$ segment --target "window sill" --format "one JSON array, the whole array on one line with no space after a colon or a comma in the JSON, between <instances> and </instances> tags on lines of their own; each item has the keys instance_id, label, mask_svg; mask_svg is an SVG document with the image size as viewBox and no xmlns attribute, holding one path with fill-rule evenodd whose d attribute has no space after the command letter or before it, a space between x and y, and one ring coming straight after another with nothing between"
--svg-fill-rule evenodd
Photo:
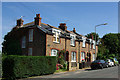
<instances>
[{"instance_id":1,"label":"window sill","mask_svg":"<svg viewBox=\"0 0 120 80\"><path fill-rule=\"evenodd\" d=\"M73 62L77 62L75 61L70 61Z\"/></svg>"},{"instance_id":2,"label":"window sill","mask_svg":"<svg viewBox=\"0 0 120 80\"><path fill-rule=\"evenodd\" d=\"M75 45L71 44L69 44L73 47L75 47Z\"/></svg>"},{"instance_id":3,"label":"window sill","mask_svg":"<svg viewBox=\"0 0 120 80\"><path fill-rule=\"evenodd\" d=\"M57 56L55 55L50 55L53 56Z\"/></svg>"},{"instance_id":4,"label":"window sill","mask_svg":"<svg viewBox=\"0 0 120 80\"><path fill-rule=\"evenodd\" d=\"M55 43L59 44L60 42L53 41L53 43Z\"/></svg>"},{"instance_id":5,"label":"window sill","mask_svg":"<svg viewBox=\"0 0 120 80\"><path fill-rule=\"evenodd\" d=\"M83 47L81 48L85 48L87 47Z\"/></svg>"}]
</instances>

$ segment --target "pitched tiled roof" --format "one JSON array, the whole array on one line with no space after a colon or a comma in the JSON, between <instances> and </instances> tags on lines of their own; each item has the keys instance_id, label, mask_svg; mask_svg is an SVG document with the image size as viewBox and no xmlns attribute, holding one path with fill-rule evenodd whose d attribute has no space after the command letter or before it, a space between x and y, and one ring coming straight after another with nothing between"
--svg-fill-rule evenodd
<instances>
[{"instance_id":1,"label":"pitched tiled roof","mask_svg":"<svg viewBox=\"0 0 120 80\"><path fill-rule=\"evenodd\" d=\"M62 34L65 34L61 36L63 37L65 35L70 36L70 33L75 34L77 35L77 39L78 37L80 40L83 35L81 35L75 32L67 30L65 31L63 31L59 28L49 25L50 24L41 23L41 26L37 26L39 29L46 33L53 34L49 29L53 28L56 29L61 30ZM26 27L31 26L31 28L34 24L34 21L23 25L23 27ZM85 37L86 36L84 36L84 37Z\"/></svg>"}]
</instances>

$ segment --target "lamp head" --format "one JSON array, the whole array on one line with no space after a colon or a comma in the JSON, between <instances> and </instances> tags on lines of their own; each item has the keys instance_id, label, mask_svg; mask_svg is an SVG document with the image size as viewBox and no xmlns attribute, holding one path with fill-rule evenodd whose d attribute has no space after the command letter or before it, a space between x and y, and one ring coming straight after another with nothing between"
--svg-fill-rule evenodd
<instances>
[{"instance_id":1,"label":"lamp head","mask_svg":"<svg viewBox=\"0 0 120 80\"><path fill-rule=\"evenodd\" d=\"M109 23L105 23L102 25L107 25Z\"/></svg>"}]
</instances>

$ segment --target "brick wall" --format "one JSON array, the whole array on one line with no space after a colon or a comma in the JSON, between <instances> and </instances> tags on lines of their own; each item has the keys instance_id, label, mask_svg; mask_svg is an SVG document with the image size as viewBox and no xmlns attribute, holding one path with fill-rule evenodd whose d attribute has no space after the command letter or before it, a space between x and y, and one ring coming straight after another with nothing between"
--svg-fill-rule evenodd
<instances>
[{"instance_id":1,"label":"brick wall","mask_svg":"<svg viewBox=\"0 0 120 80\"><path fill-rule=\"evenodd\" d=\"M28 49L31 48L32 48L32 52L33 50L32 55L35 56L44 56L46 52L45 53L46 49L46 45L45 47L46 42L46 38L45 33L44 33L37 28L35 26L34 28L30 28L33 29L33 42L29 42L29 29L25 29L23 33L23 36L26 36L26 48L22 48L22 54L24 55L28 55ZM22 45L22 42L20 39L21 43ZM23 37L19 38L22 39L22 38Z\"/></svg>"},{"instance_id":2,"label":"brick wall","mask_svg":"<svg viewBox=\"0 0 120 80\"><path fill-rule=\"evenodd\" d=\"M54 49L61 50L65 49L65 39L64 38L60 38L60 43L54 43L53 40L53 36L51 35L46 34L46 56L50 56L51 54L51 49Z\"/></svg>"}]
</instances>

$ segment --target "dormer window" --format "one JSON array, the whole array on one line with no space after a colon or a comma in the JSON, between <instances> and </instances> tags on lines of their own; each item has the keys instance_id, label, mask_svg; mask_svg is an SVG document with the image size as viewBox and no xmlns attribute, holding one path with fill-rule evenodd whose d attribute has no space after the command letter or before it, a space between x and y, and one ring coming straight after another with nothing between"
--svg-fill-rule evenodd
<instances>
[{"instance_id":1,"label":"dormer window","mask_svg":"<svg viewBox=\"0 0 120 80\"><path fill-rule=\"evenodd\" d=\"M92 39L88 39L90 40L90 50L92 47Z\"/></svg>"},{"instance_id":2,"label":"dormer window","mask_svg":"<svg viewBox=\"0 0 120 80\"><path fill-rule=\"evenodd\" d=\"M71 41L70 45L72 46L75 46L75 35L71 34L70 33Z\"/></svg>"},{"instance_id":3,"label":"dormer window","mask_svg":"<svg viewBox=\"0 0 120 80\"><path fill-rule=\"evenodd\" d=\"M95 49L95 41L93 41L93 49Z\"/></svg>"},{"instance_id":4,"label":"dormer window","mask_svg":"<svg viewBox=\"0 0 120 80\"><path fill-rule=\"evenodd\" d=\"M82 47L86 47L86 46L85 43L86 45L85 41L86 43L86 38L82 37L83 43Z\"/></svg>"},{"instance_id":5,"label":"dormer window","mask_svg":"<svg viewBox=\"0 0 120 80\"><path fill-rule=\"evenodd\" d=\"M60 43L60 36L59 38L60 34L61 31L56 29L52 29L52 33L54 33L53 38L54 36L53 41L53 42L58 43Z\"/></svg>"}]
</instances>

